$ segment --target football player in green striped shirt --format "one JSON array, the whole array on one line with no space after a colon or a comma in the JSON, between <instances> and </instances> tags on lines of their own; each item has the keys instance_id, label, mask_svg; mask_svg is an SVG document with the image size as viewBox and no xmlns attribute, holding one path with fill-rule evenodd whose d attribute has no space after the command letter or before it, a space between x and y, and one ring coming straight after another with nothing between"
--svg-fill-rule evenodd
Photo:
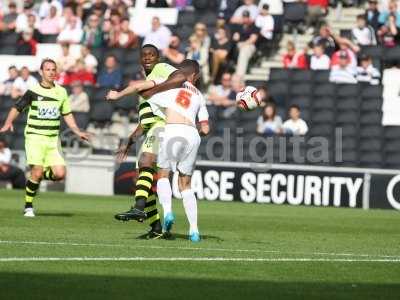
<instances>
[{"instance_id":1,"label":"football player in green striped shirt","mask_svg":"<svg viewBox=\"0 0 400 300\"><path fill-rule=\"evenodd\" d=\"M34 217L33 202L42 179L54 181L64 180L66 172L64 159L61 153L61 149L59 137L61 116L64 119L68 127L78 136L85 141L89 139L88 133L82 132L78 127L72 114L67 91L62 87L55 83L56 73L56 63L50 59L46 59L41 62L40 70L42 78L40 83L30 87L24 95L16 102L14 107L10 111L4 125L0 130L0 134L9 131L13 131L13 123L22 111L28 110L27 123L25 129L25 149L27 160L27 164L31 166L30 177L26 184L26 191L24 216L29 217Z\"/></svg>"},{"instance_id":2,"label":"football player in green striped shirt","mask_svg":"<svg viewBox=\"0 0 400 300\"><path fill-rule=\"evenodd\" d=\"M135 198L135 206L126 212L115 215L115 219L127 221L133 219L140 221L147 219L150 223L151 229L148 234L148 238L158 238L162 236L162 227L156 205L157 196L152 189L154 182L154 176L156 172L156 165L158 150L159 133L165 126L165 116L161 116L154 113L145 98L140 97L139 106L139 125L129 138L128 144L120 149L120 153L124 158L127 154L135 139L145 134L145 139L141 146L138 156L136 167L138 170L138 177L136 181ZM141 54L141 63L144 70L147 83L150 81L157 82L170 81L170 77L174 73L173 85L178 81L182 84L186 79L185 75L179 76L177 69L170 65L165 63L159 63L160 55L158 49L153 45L147 44L142 47ZM140 92L142 90L141 83L135 85L129 86L120 92L114 91L110 91L107 96L107 100L116 100L127 95ZM147 88L154 87L151 84Z\"/></svg>"}]
</instances>

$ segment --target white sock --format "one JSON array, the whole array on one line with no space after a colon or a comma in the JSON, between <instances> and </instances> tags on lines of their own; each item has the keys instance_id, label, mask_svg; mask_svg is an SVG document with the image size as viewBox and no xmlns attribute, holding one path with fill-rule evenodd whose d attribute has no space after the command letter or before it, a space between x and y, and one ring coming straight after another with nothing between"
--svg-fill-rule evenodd
<instances>
[{"instance_id":1,"label":"white sock","mask_svg":"<svg viewBox=\"0 0 400 300\"><path fill-rule=\"evenodd\" d=\"M157 192L159 200L163 208L164 216L164 217L169 213L172 211L172 191L170 183L168 178L160 178L157 182Z\"/></svg>"},{"instance_id":2,"label":"white sock","mask_svg":"<svg viewBox=\"0 0 400 300\"><path fill-rule=\"evenodd\" d=\"M181 194L183 199L183 203L186 215L188 219L188 221L190 225L190 233L194 232L198 232L197 219L197 204L196 197L192 189L188 189L181 192Z\"/></svg>"}]
</instances>

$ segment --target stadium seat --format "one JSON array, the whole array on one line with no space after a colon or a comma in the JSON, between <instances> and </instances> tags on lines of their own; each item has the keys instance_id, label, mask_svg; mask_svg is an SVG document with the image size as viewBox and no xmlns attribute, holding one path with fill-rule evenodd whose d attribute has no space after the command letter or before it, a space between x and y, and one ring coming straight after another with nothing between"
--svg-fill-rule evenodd
<instances>
[{"instance_id":1,"label":"stadium seat","mask_svg":"<svg viewBox=\"0 0 400 300\"><path fill-rule=\"evenodd\" d=\"M319 123L324 124L322 123L333 124L335 121L335 115L334 111L328 109L324 109L322 110L314 111L311 117L312 124L313 123Z\"/></svg>"},{"instance_id":2,"label":"stadium seat","mask_svg":"<svg viewBox=\"0 0 400 300\"><path fill-rule=\"evenodd\" d=\"M15 47L19 38L19 34L18 33L9 31L10 32L1 32L0 37L0 45L4 46L6 45Z\"/></svg>"},{"instance_id":3,"label":"stadium seat","mask_svg":"<svg viewBox=\"0 0 400 300\"><path fill-rule=\"evenodd\" d=\"M334 128L332 124L327 124L321 123L323 124L317 123L313 123L312 126L310 126L308 134L310 137L315 136L323 136L330 137L332 136L334 132L333 131Z\"/></svg>"},{"instance_id":4,"label":"stadium seat","mask_svg":"<svg viewBox=\"0 0 400 300\"><path fill-rule=\"evenodd\" d=\"M320 71L312 71L312 79L314 83L328 83L329 81L330 71L322 70L318 70Z\"/></svg>"},{"instance_id":5,"label":"stadium seat","mask_svg":"<svg viewBox=\"0 0 400 300\"><path fill-rule=\"evenodd\" d=\"M383 87L379 85L373 85L365 84L367 85L363 85L361 89L361 98L364 99L377 98L381 98L383 93Z\"/></svg>"},{"instance_id":6,"label":"stadium seat","mask_svg":"<svg viewBox=\"0 0 400 300\"><path fill-rule=\"evenodd\" d=\"M126 111L128 111L135 110L138 104L138 96L136 95L131 95L124 97L114 103L116 109L120 109Z\"/></svg>"},{"instance_id":7,"label":"stadium seat","mask_svg":"<svg viewBox=\"0 0 400 300\"><path fill-rule=\"evenodd\" d=\"M342 139L342 146L341 146L343 150L356 150L358 148L359 144L359 142L357 138L347 136Z\"/></svg>"},{"instance_id":8,"label":"stadium seat","mask_svg":"<svg viewBox=\"0 0 400 300\"><path fill-rule=\"evenodd\" d=\"M126 53L125 62L125 63L129 65L130 64L135 64L139 65L140 63L140 50L138 49L131 49Z\"/></svg>"},{"instance_id":9,"label":"stadium seat","mask_svg":"<svg viewBox=\"0 0 400 300\"><path fill-rule=\"evenodd\" d=\"M92 101L95 102L105 102L106 96L109 90L108 88L97 88L95 89L94 90L93 97L89 99Z\"/></svg>"},{"instance_id":10,"label":"stadium seat","mask_svg":"<svg viewBox=\"0 0 400 300\"><path fill-rule=\"evenodd\" d=\"M326 96L334 96L336 93L336 85L332 83L317 83L313 88L313 92L314 96L319 97ZM318 98L314 101L317 102L318 100Z\"/></svg>"},{"instance_id":11,"label":"stadium seat","mask_svg":"<svg viewBox=\"0 0 400 300\"><path fill-rule=\"evenodd\" d=\"M384 127L384 135L385 139L400 139L400 127L394 126L386 126L388 127Z\"/></svg>"},{"instance_id":12,"label":"stadium seat","mask_svg":"<svg viewBox=\"0 0 400 300\"><path fill-rule=\"evenodd\" d=\"M358 110L360 107L360 103L359 99L354 97L349 97L351 98L341 98L337 100L336 105L337 110L343 111L354 110Z\"/></svg>"},{"instance_id":13,"label":"stadium seat","mask_svg":"<svg viewBox=\"0 0 400 300\"><path fill-rule=\"evenodd\" d=\"M177 23L181 25L187 25L191 27L193 27L196 22L197 16L196 18L196 13L195 11L181 10L178 15L178 19Z\"/></svg>"},{"instance_id":14,"label":"stadium seat","mask_svg":"<svg viewBox=\"0 0 400 300\"><path fill-rule=\"evenodd\" d=\"M217 19L218 17L217 12L209 11L206 12L208 13L198 15L196 22L200 22L204 23L208 27L208 31L210 34L214 32L210 29L210 27L215 25L217 23Z\"/></svg>"},{"instance_id":15,"label":"stadium seat","mask_svg":"<svg viewBox=\"0 0 400 300\"><path fill-rule=\"evenodd\" d=\"M11 145L10 145L12 149L19 150L24 150L25 148L25 139L23 135L22 136L18 136L13 138L11 141Z\"/></svg>"},{"instance_id":16,"label":"stadium seat","mask_svg":"<svg viewBox=\"0 0 400 300\"><path fill-rule=\"evenodd\" d=\"M359 132L358 127L358 125L352 124L343 124L337 127L337 128L341 129L341 133L343 137L357 137Z\"/></svg>"},{"instance_id":17,"label":"stadium seat","mask_svg":"<svg viewBox=\"0 0 400 300\"><path fill-rule=\"evenodd\" d=\"M359 86L355 84L337 84L336 86L337 96L340 97L344 98L345 97L358 97L360 91L359 90Z\"/></svg>"},{"instance_id":18,"label":"stadium seat","mask_svg":"<svg viewBox=\"0 0 400 300\"><path fill-rule=\"evenodd\" d=\"M288 83L283 81L281 82L270 82L268 85L268 90L271 96L276 101L277 105L285 105L288 98Z\"/></svg>"},{"instance_id":19,"label":"stadium seat","mask_svg":"<svg viewBox=\"0 0 400 300\"><path fill-rule=\"evenodd\" d=\"M373 112L366 112L360 115L360 124L374 125L381 124L382 122L382 111L377 111Z\"/></svg>"},{"instance_id":20,"label":"stadium seat","mask_svg":"<svg viewBox=\"0 0 400 300\"><path fill-rule=\"evenodd\" d=\"M141 71L141 65L137 63L133 63L128 65L126 64L122 66L122 68L123 76L126 77L133 78L134 75Z\"/></svg>"},{"instance_id":21,"label":"stadium seat","mask_svg":"<svg viewBox=\"0 0 400 300\"><path fill-rule=\"evenodd\" d=\"M385 61L391 61L398 60L400 56L400 46L396 46L398 47L388 48L386 48L384 49L383 58Z\"/></svg>"},{"instance_id":22,"label":"stadium seat","mask_svg":"<svg viewBox=\"0 0 400 300\"><path fill-rule=\"evenodd\" d=\"M269 81L288 81L289 79L290 70L288 70L280 68L271 68L270 72Z\"/></svg>"},{"instance_id":23,"label":"stadium seat","mask_svg":"<svg viewBox=\"0 0 400 300\"><path fill-rule=\"evenodd\" d=\"M333 97L327 96L326 97L322 96L323 97L315 97L313 102L312 105L313 109L317 110L324 109L334 109L335 107L335 101Z\"/></svg>"},{"instance_id":24,"label":"stadium seat","mask_svg":"<svg viewBox=\"0 0 400 300\"><path fill-rule=\"evenodd\" d=\"M363 46L361 49L361 54L365 54L370 56L373 58L378 58L380 59L383 55L383 48L380 46Z\"/></svg>"},{"instance_id":25,"label":"stadium seat","mask_svg":"<svg viewBox=\"0 0 400 300\"><path fill-rule=\"evenodd\" d=\"M374 111L382 109L382 105L383 99L381 98L370 98L368 99L362 99L361 104L361 111Z\"/></svg>"},{"instance_id":26,"label":"stadium seat","mask_svg":"<svg viewBox=\"0 0 400 300\"><path fill-rule=\"evenodd\" d=\"M104 102L95 103L92 108L91 110L90 119L93 121L102 123L106 123L111 121L111 119L113 111L113 106L107 102L103 101Z\"/></svg>"},{"instance_id":27,"label":"stadium seat","mask_svg":"<svg viewBox=\"0 0 400 300\"><path fill-rule=\"evenodd\" d=\"M39 42L44 43L54 44L57 43L57 39L58 35L57 34L53 35L47 34L46 35L42 35L41 37L41 41Z\"/></svg>"},{"instance_id":28,"label":"stadium seat","mask_svg":"<svg viewBox=\"0 0 400 300\"><path fill-rule=\"evenodd\" d=\"M378 138L371 138L365 139L367 138L361 138L360 141L359 149L362 151L381 151L382 149L382 139Z\"/></svg>"},{"instance_id":29,"label":"stadium seat","mask_svg":"<svg viewBox=\"0 0 400 300\"><path fill-rule=\"evenodd\" d=\"M308 83L311 82L312 78L312 71L308 70L293 69L291 72L290 80L293 82L304 82Z\"/></svg>"},{"instance_id":30,"label":"stadium seat","mask_svg":"<svg viewBox=\"0 0 400 300\"><path fill-rule=\"evenodd\" d=\"M308 96L312 94L312 84L310 83L300 83L298 84L293 84L289 85L290 93L293 96Z\"/></svg>"},{"instance_id":31,"label":"stadium seat","mask_svg":"<svg viewBox=\"0 0 400 300\"><path fill-rule=\"evenodd\" d=\"M285 23L288 23L293 26L296 26L304 21L307 13L307 5L301 2L289 2L285 7L284 13L284 17Z\"/></svg>"},{"instance_id":32,"label":"stadium seat","mask_svg":"<svg viewBox=\"0 0 400 300\"><path fill-rule=\"evenodd\" d=\"M74 112L73 114L75 118L77 124L80 129L84 130L87 128L89 121L89 114L84 112Z\"/></svg>"},{"instance_id":33,"label":"stadium seat","mask_svg":"<svg viewBox=\"0 0 400 300\"><path fill-rule=\"evenodd\" d=\"M384 158L385 167L387 168L396 169L400 169L400 153L396 152L398 153L390 153L385 155Z\"/></svg>"},{"instance_id":34,"label":"stadium seat","mask_svg":"<svg viewBox=\"0 0 400 300\"><path fill-rule=\"evenodd\" d=\"M342 111L339 115L339 112L336 116L336 123L339 124L356 124L358 123L357 119L358 120L360 115L358 111L350 110L348 111Z\"/></svg>"},{"instance_id":35,"label":"stadium seat","mask_svg":"<svg viewBox=\"0 0 400 300\"><path fill-rule=\"evenodd\" d=\"M375 138L379 137L382 138L384 133L384 130L382 126L380 125L368 125L366 126L361 126L360 130L360 134L359 134L361 138Z\"/></svg>"},{"instance_id":36,"label":"stadium seat","mask_svg":"<svg viewBox=\"0 0 400 300\"><path fill-rule=\"evenodd\" d=\"M16 53L16 46L12 45L6 45L4 46L0 46L0 55L15 55Z\"/></svg>"},{"instance_id":37,"label":"stadium seat","mask_svg":"<svg viewBox=\"0 0 400 300\"><path fill-rule=\"evenodd\" d=\"M399 152L400 146L400 140L385 140L383 147L384 152Z\"/></svg>"},{"instance_id":38,"label":"stadium seat","mask_svg":"<svg viewBox=\"0 0 400 300\"><path fill-rule=\"evenodd\" d=\"M382 153L378 151L364 152L362 151L360 154L360 160L359 158L360 164L360 166L370 168L381 168L383 163L383 158Z\"/></svg>"},{"instance_id":39,"label":"stadium seat","mask_svg":"<svg viewBox=\"0 0 400 300\"><path fill-rule=\"evenodd\" d=\"M356 165L356 164L358 160L358 153L357 151L349 150L343 150L342 155L343 161L344 162L339 164L352 165Z\"/></svg>"},{"instance_id":40,"label":"stadium seat","mask_svg":"<svg viewBox=\"0 0 400 300\"><path fill-rule=\"evenodd\" d=\"M311 106L311 102L312 102L311 98L306 96L293 96L289 102L289 105L298 105L301 109L303 114L303 110L308 108Z\"/></svg>"}]
</instances>

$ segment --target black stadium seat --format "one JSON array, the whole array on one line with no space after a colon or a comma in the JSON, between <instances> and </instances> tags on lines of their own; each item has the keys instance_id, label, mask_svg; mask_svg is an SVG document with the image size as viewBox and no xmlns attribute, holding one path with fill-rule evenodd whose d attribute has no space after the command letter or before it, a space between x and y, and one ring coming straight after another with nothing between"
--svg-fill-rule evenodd
<instances>
[{"instance_id":1,"label":"black stadium seat","mask_svg":"<svg viewBox=\"0 0 400 300\"><path fill-rule=\"evenodd\" d=\"M107 93L111 89L107 88L96 88L94 91L93 96L90 100L94 102L105 102Z\"/></svg>"},{"instance_id":2,"label":"black stadium seat","mask_svg":"<svg viewBox=\"0 0 400 300\"><path fill-rule=\"evenodd\" d=\"M374 168L378 168L382 167L383 159L382 153L378 151L373 151L375 152L361 152L360 155L360 165L363 167Z\"/></svg>"},{"instance_id":3,"label":"black stadium seat","mask_svg":"<svg viewBox=\"0 0 400 300\"><path fill-rule=\"evenodd\" d=\"M308 70L301 70L293 69L291 73L291 77L290 78L292 82L311 82L312 78L312 71Z\"/></svg>"},{"instance_id":4,"label":"black stadium seat","mask_svg":"<svg viewBox=\"0 0 400 300\"><path fill-rule=\"evenodd\" d=\"M343 150L353 150L357 149L359 144L358 139L356 139L353 137L351 137L347 136L342 139L342 146L341 146Z\"/></svg>"},{"instance_id":5,"label":"black stadium seat","mask_svg":"<svg viewBox=\"0 0 400 300\"><path fill-rule=\"evenodd\" d=\"M80 129L84 130L87 128L89 121L89 114L84 112L74 112L73 114L75 118L77 124Z\"/></svg>"},{"instance_id":6,"label":"black stadium seat","mask_svg":"<svg viewBox=\"0 0 400 300\"><path fill-rule=\"evenodd\" d=\"M285 69L279 68L271 68L269 78L270 81L288 81L290 74L289 76L290 71Z\"/></svg>"},{"instance_id":7,"label":"black stadium seat","mask_svg":"<svg viewBox=\"0 0 400 300\"><path fill-rule=\"evenodd\" d=\"M342 125L335 127L338 128L339 128L343 137L350 137L348 136L354 137L358 136L359 130L358 131L358 126L354 124L342 124Z\"/></svg>"},{"instance_id":8,"label":"black stadium seat","mask_svg":"<svg viewBox=\"0 0 400 300\"><path fill-rule=\"evenodd\" d=\"M311 98L307 96L292 96L290 100L290 105L298 105L302 110L305 108L309 108L311 105Z\"/></svg>"},{"instance_id":9,"label":"black stadium seat","mask_svg":"<svg viewBox=\"0 0 400 300\"><path fill-rule=\"evenodd\" d=\"M384 135L385 139L400 139L400 127L394 126L388 126L384 128Z\"/></svg>"},{"instance_id":10,"label":"black stadium seat","mask_svg":"<svg viewBox=\"0 0 400 300\"><path fill-rule=\"evenodd\" d=\"M331 123L333 124L335 120L335 115L334 111L326 109L322 110L314 111L311 117L312 122L315 123Z\"/></svg>"},{"instance_id":11,"label":"black stadium seat","mask_svg":"<svg viewBox=\"0 0 400 300\"><path fill-rule=\"evenodd\" d=\"M360 124L365 124L369 125L380 124L382 123L382 111L377 111L373 112L366 112L361 115L360 120Z\"/></svg>"},{"instance_id":12,"label":"black stadium seat","mask_svg":"<svg viewBox=\"0 0 400 300\"><path fill-rule=\"evenodd\" d=\"M138 103L138 96L136 95L130 95L125 97L124 97L118 101L115 102L115 106L117 109L121 109L127 111L133 110L137 107Z\"/></svg>"},{"instance_id":13,"label":"black stadium seat","mask_svg":"<svg viewBox=\"0 0 400 300\"><path fill-rule=\"evenodd\" d=\"M342 111L336 115L336 123L339 124L356 124L359 117L359 113L358 111L350 110L348 111Z\"/></svg>"},{"instance_id":14,"label":"black stadium seat","mask_svg":"<svg viewBox=\"0 0 400 300\"><path fill-rule=\"evenodd\" d=\"M378 138L371 138L367 139L361 139L359 149L363 151L381 151L382 147L382 140Z\"/></svg>"},{"instance_id":15,"label":"black stadium seat","mask_svg":"<svg viewBox=\"0 0 400 300\"><path fill-rule=\"evenodd\" d=\"M281 104L285 104L288 97L288 83L284 81L279 81L281 82L270 82L268 85L268 89L270 94L274 99L277 103L278 105Z\"/></svg>"},{"instance_id":16,"label":"black stadium seat","mask_svg":"<svg viewBox=\"0 0 400 300\"><path fill-rule=\"evenodd\" d=\"M362 87L361 92L361 98L365 99L374 98L378 98L382 97L383 89L383 87L379 85L366 85Z\"/></svg>"},{"instance_id":17,"label":"black stadium seat","mask_svg":"<svg viewBox=\"0 0 400 300\"><path fill-rule=\"evenodd\" d=\"M342 98L337 100L336 105L337 109L343 111L354 110L358 110L360 106L359 99L357 98L351 97L349 98Z\"/></svg>"},{"instance_id":18,"label":"black stadium seat","mask_svg":"<svg viewBox=\"0 0 400 300\"><path fill-rule=\"evenodd\" d=\"M364 54L371 56L373 58L381 58L383 55L383 48L380 46L363 46L361 49L361 53Z\"/></svg>"},{"instance_id":19,"label":"black stadium seat","mask_svg":"<svg viewBox=\"0 0 400 300\"><path fill-rule=\"evenodd\" d=\"M90 119L93 121L98 122L102 122L106 123L111 121L111 119L113 111L113 106L110 104L104 101L99 103L94 104L91 110Z\"/></svg>"},{"instance_id":20,"label":"black stadium seat","mask_svg":"<svg viewBox=\"0 0 400 300\"><path fill-rule=\"evenodd\" d=\"M330 71L322 70L318 70L320 71L313 71L312 74L312 79L314 83L328 83L329 81Z\"/></svg>"},{"instance_id":21,"label":"black stadium seat","mask_svg":"<svg viewBox=\"0 0 400 300\"><path fill-rule=\"evenodd\" d=\"M380 96L380 98L372 99L363 99L361 102L361 110L364 111L374 111L382 109L382 104L383 100Z\"/></svg>"},{"instance_id":22,"label":"black stadium seat","mask_svg":"<svg viewBox=\"0 0 400 300\"><path fill-rule=\"evenodd\" d=\"M359 86L355 84L337 84L336 87L338 97L343 97L341 98L348 97L357 97L359 94Z\"/></svg>"},{"instance_id":23,"label":"black stadium seat","mask_svg":"<svg viewBox=\"0 0 400 300\"><path fill-rule=\"evenodd\" d=\"M333 97L325 96L327 97L322 96L322 97L315 98L312 104L313 108L314 109L318 110L319 109L334 109L335 107L335 101Z\"/></svg>"},{"instance_id":24,"label":"black stadium seat","mask_svg":"<svg viewBox=\"0 0 400 300\"><path fill-rule=\"evenodd\" d=\"M301 83L297 84L294 84L290 85L290 94L292 95L296 95L307 96L312 94L312 87L311 83Z\"/></svg>"},{"instance_id":25,"label":"black stadium seat","mask_svg":"<svg viewBox=\"0 0 400 300\"><path fill-rule=\"evenodd\" d=\"M315 96L319 97L324 96L334 96L336 92L336 85L332 83L322 83L314 85L313 90L314 97Z\"/></svg>"},{"instance_id":26,"label":"black stadium seat","mask_svg":"<svg viewBox=\"0 0 400 300\"><path fill-rule=\"evenodd\" d=\"M384 130L382 126L380 125L369 125L365 126L361 126L360 131L360 137L363 138L382 138L384 133Z\"/></svg>"},{"instance_id":27,"label":"black stadium seat","mask_svg":"<svg viewBox=\"0 0 400 300\"><path fill-rule=\"evenodd\" d=\"M181 25L187 25L191 27L193 27L196 22L196 12L194 11L180 10L178 16L178 21L177 23Z\"/></svg>"},{"instance_id":28,"label":"black stadium seat","mask_svg":"<svg viewBox=\"0 0 400 300\"><path fill-rule=\"evenodd\" d=\"M16 46L14 45L6 45L4 46L0 46L0 55L15 55L16 53Z\"/></svg>"},{"instance_id":29,"label":"black stadium seat","mask_svg":"<svg viewBox=\"0 0 400 300\"><path fill-rule=\"evenodd\" d=\"M383 58L385 61L389 61L398 60L400 57L400 46L396 46L398 47L388 48L386 48L384 49Z\"/></svg>"},{"instance_id":30,"label":"black stadium seat","mask_svg":"<svg viewBox=\"0 0 400 300\"><path fill-rule=\"evenodd\" d=\"M13 32L2 32L0 35L0 45L2 45L15 46L19 38L19 36L17 33Z\"/></svg>"}]
</instances>

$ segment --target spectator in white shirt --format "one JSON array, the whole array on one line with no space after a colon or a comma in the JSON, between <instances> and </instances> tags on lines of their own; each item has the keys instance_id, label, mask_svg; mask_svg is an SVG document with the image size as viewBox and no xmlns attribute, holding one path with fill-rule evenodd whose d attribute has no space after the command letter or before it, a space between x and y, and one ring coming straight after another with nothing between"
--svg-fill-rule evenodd
<instances>
[{"instance_id":1,"label":"spectator in white shirt","mask_svg":"<svg viewBox=\"0 0 400 300\"><path fill-rule=\"evenodd\" d=\"M148 44L152 44L162 51L162 50L166 49L169 45L169 42L172 34L168 27L165 26L161 24L159 17L153 17L152 22L152 26L151 31L146 34L144 38L143 45Z\"/></svg>"},{"instance_id":2,"label":"spectator in white shirt","mask_svg":"<svg viewBox=\"0 0 400 300\"><path fill-rule=\"evenodd\" d=\"M233 24L243 24L243 12L248 11L250 15L250 19L254 22L256 18L259 13L259 9L258 9L257 5L254 4L255 0L245 0L243 1L244 5L242 5L236 9L230 21Z\"/></svg>"},{"instance_id":3,"label":"spectator in white shirt","mask_svg":"<svg viewBox=\"0 0 400 300\"><path fill-rule=\"evenodd\" d=\"M269 8L268 4L264 4L261 9L260 14L256 17L255 24L260 30L260 39L268 41L272 40L273 36L274 26L274 20L272 16L271 16L269 12Z\"/></svg>"},{"instance_id":4,"label":"spectator in white shirt","mask_svg":"<svg viewBox=\"0 0 400 300\"><path fill-rule=\"evenodd\" d=\"M269 6L269 11L271 15L283 15L283 4L282 0L260 0L259 5L259 9L261 10L264 4L268 4Z\"/></svg>"},{"instance_id":5,"label":"spectator in white shirt","mask_svg":"<svg viewBox=\"0 0 400 300\"><path fill-rule=\"evenodd\" d=\"M350 65L348 53L344 50L341 50L338 56L339 60L337 65L332 66L329 79L331 82L338 83L342 83L355 84L357 83L356 76L356 70Z\"/></svg>"},{"instance_id":6,"label":"spectator in white shirt","mask_svg":"<svg viewBox=\"0 0 400 300\"><path fill-rule=\"evenodd\" d=\"M14 81L11 92L11 97L14 99L18 98L24 94L28 89L30 87L33 85L38 83L37 79L31 75L29 70L27 66L22 67L22 68L20 72L20 76Z\"/></svg>"},{"instance_id":7,"label":"spectator in white shirt","mask_svg":"<svg viewBox=\"0 0 400 300\"><path fill-rule=\"evenodd\" d=\"M366 46L375 45L377 44L375 32L373 28L371 26L367 25L366 16L361 14L357 16L357 25L356 27L352 29L352 39L354 43L360 46Z\"/></svg>"},{"instance_id":8,"label":"spectator in white shirt","mask_svg":"<svg viewBox=\"0 0 400 300\"><path fill-rule=\"evenodd\" d=\"M313 48L313 54L311 55L310 64L310 69L313 70L329 70L330 68L330 58L325 54L325 50L323 44L315 44Z\"/></svg>"},{"instance_id":9,"label":"spectator in white shirt","mask_svg":"<svg viewBox=\"0 0 400 300\"><path fill-rule=\"evenodd\" d=\"M69 19L57 38L58 42L63 43L77 44L80 43L83 33L82 28L79 26L77 17L72 17L74 18Z\"/></svg>"},{"instance_id":10,"label":"spectator in white shirt","mask_svg":"<svg viewBox=\"0 0 400 300\"><path fill-rule=\"evenodd\" d=\"M88 113L90 109L90 105L89 100L87 93L83 90L83 86L80 82L76 82L72 84L72 92L70 96L71 108L72 112L77 112Z\"/></svg>"},{"instance_id":11,"label":"spectator in white shirt","mask_svg":"<svg viewBox=\"0 0 400 300\"><path fill-rule=\"evenodd\" d=\"M257 133L267 136L270 136L283 133L282 132L282 121L281 117L276 114L276 108L275 104L271 103L267 103L265 107L264 106L263 114L258 118L257 123L257 127L256 129Z\"/></svg>"},{"instance_id":12,"label":"spectator in white shirt","mask_svg":"<svg viewBox=\"0 0 400 300\"><path fill-rule=\"evenodd\" d=\"M221 84L219 85L212 85L209 90L208 99L213 105L221 107L228 107L236 105L236 100L235 102L236 94L233 90L231 84L231 74L227 72L223 73L221 79Z\"/></svg>"},{"instance_id":13,"label":"spectator in white shirt","mask_svg":"<svg viewBox=\"0 0 400 300\"><path fill-rule=\"evenodd\" d=\"M381 75L378 69L375 68L372 63L371 57L367 55L362 55L360 58L360 64L357 68L357 78L358 82L366 82L371 84L372 85L377 85L379 84Z\"/></svg>"},{"instance_id":14,"label":"spectator in white shirt","mask_svg":"<svg viewBox=\"0 0 400 300\"><path fill-rule=\"evenodd\" d=\"M56 0L52 0L48 1L49 0L43 0L39 8L39 17L42 19L46 18L50 15L50 11L52 6L56 8L56 12L58 17L61 17L62 13L63 7L60 1Z\"/></svg>"},{"instance_id":15,"label":"spectator in white shirt","mask_svg":"<svg viewBox=\"0 0 400 300\"><path fill-rule=\"evenodd\" d=\"M9 67L8 70L9 75L7 79L0 84L0 95L7 95L7 96L11 94L12 87L16 79L18 78L19 74L17 68L13 65Z\"/></svg>"},{"instance_id":16,"label":"spectator in white shirt","mask_svg":"<svg viewBox=\"0 0 400 300\"><path fill-rule=\"evenodd\" d=\"M289 119L287 120L283 123L283 132L287 135L305 135L308 131L308 127L306 123L303 119L300 118L301 112L300 107L296 105L291 105L288 112L289 114Z\"/></svg>"},{"instance_id":17,"label":"spectator in white shirt","mask_svg":"<svg viewBox=\"0 0 400 300\"><path fill-rule=\"evenodd\" d=\"M31 15L35 15L36 19L35 29L39 26L39 18L38 18L36 13L33 9L33 3L31 2L26 1L23 12L19 14L16 20L16 32L22 32L27 30L30 28L28 20L30 14Z\"/></svg>"},{"instance_id":18,"label":"spectator in white shirt","mask_svg":"<svg viewBox=\"0 0 400 300\"><path fill-rule=\"evenodd\" d=\"M5 140L0 140L0 180L11 181L13 189L24 189L26 180L24 172L20 169L12 165L11 166L12 155L11 150L7 146Z\"/></svg>"},{"instance_id":19,"label":"spectator in white shirt","mask_svg":"<svg viewBox=\"0 0 400 300\"><path fill-rule=\"evenodd\" d=\"M83 60L87 70L88 71L95 74L97 70L98 62L95 56L91 54L90 50L87 46L83 45L81 45L81 57Z\"/></svg>"}]
</instances>

